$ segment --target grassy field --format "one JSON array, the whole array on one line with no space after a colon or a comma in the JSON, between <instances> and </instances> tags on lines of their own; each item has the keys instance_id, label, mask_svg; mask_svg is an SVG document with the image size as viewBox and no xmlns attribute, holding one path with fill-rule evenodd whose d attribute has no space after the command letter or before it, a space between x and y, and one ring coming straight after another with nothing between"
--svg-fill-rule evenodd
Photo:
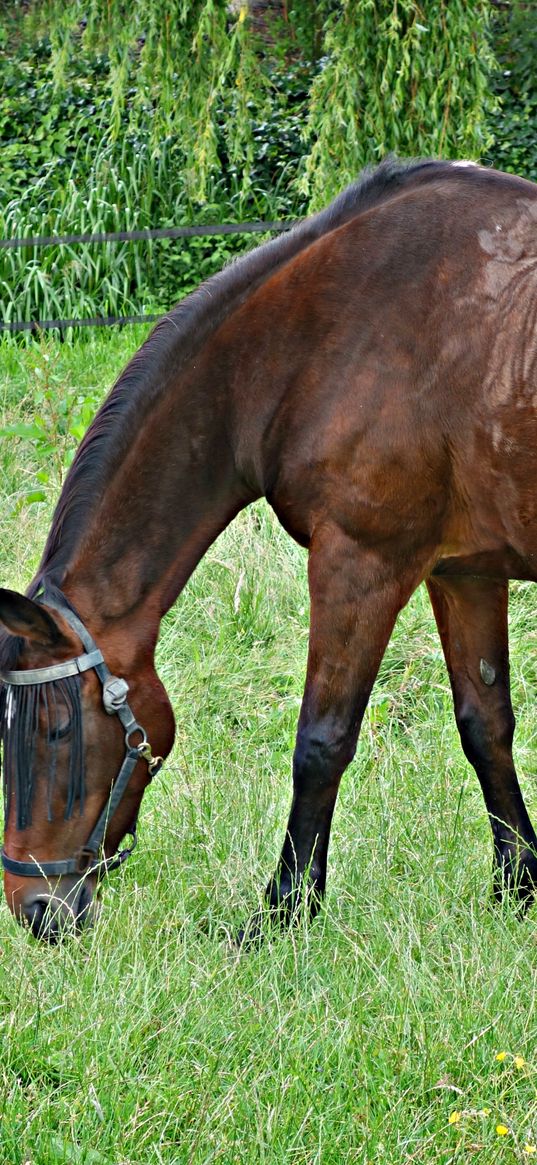
<instances>
[{"instance_id":1,"label":"grassy field","mask_svg":"<svg viewBox=\"0 0 537 1165\"><path fill-rule=\"evenodd\" d=\"M326 905L316 922L287 935L271 935L260 949L238 954L228 938L255 906L279 853L290 799L290 762L306 657L308 617L305 555L283 534L265 505L244 512L209 552L162 628L158 666L175 708L178 726L176 750L143 803L140 846L125 869L112 875L104 888L102 913L94 930L53 950L37 945L0 909L0 1165L289 1165L501 1163L537 1161L537 1047L535 910L521 920L512 906L490 906L491 837L478 784L460 750L446 673L426 595L420 590L399 620L370 703L355 761L344 778L333 829ZM0 439L0 547L2 584L24 589L37 565L59 481L81 424L144 335L129 328L121 336L99 335L83 343L0 347L0 425L30 426ZM537 821L535 699L537 661L534 590L524 584L512 587L511 625L517 759L530 810Z\"/></svg>"}]
</instances>

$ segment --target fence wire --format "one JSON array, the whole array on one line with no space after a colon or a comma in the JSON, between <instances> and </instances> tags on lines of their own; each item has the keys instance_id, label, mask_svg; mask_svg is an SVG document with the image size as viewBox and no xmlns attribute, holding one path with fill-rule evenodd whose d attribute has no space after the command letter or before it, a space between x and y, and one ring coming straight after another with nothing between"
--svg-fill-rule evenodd
<instances>
[{"instance_id":1,"label":"fence wire","mask_svg":"<svg viewBox=\"0 0 537 1165\"><path fill-rule=\"evenodd\" d=\"M255 221L246 223L198 225L111 232L95 232L83 234L69 234L57 236L35 236L5 239L0 239L0 249L11 249L56 246L79 243L94 244L106 242L140 241L158 239L273 232L287 231L293 226L293 222L276 221L272 222ZM30 331L37 332L56 328L63 330L72 327L98 327L153 322L160 318L165 312L155 314L139 314L124 316L99 316L90 318L45 320L0 321L0 331Z\"/></svg>"}]
</instances>

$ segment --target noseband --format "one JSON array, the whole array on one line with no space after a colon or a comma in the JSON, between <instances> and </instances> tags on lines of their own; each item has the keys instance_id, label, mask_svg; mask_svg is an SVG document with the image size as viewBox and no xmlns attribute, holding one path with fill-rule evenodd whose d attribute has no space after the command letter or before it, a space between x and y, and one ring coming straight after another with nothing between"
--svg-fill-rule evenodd
<instances>
[{"instance_id":1,"label":"noseband","mask_svg":"<svg viewBox=\"0 0 537 1165\"><path fill-rule=\"evenodd\" d=\"M80 656L56 665L36 669L4 671L0 673L0 682L15 686L43 684L94 669L101 683L104 709L110 715L117 715L125 733L125 755L107 801L86 843L73 858L42 863L35 859L29 862L18 861L8 857L2 848L1 861L5 870L23 877L57 877L72 873L85 877L91 874L99 876L121 865L132 852L136 844L137 814L126 835L132 838L131 844L108 859L100 854L107 827L122 799L136 765L141 758L147 762L150 779L158 772L162 764L162 757L153 757L145 731L136 720L127 701L128 685L126 681L111 674L98 647L80 619L66 603L47 597L44 605L58 610L80 639L85 650ZM142 741L136 745L131 744L131 740L138 732Z\"/></svg>"}]
</instances>

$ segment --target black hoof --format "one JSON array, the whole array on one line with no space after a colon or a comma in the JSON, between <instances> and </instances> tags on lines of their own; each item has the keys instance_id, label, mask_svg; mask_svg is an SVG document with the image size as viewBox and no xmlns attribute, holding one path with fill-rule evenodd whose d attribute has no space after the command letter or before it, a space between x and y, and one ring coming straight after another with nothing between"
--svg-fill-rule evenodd
<instances>
[{"instance_id":1,"label":"black hoof","mask_svg":"<svg viewBox=\"0 0 537 1165\"><path fill-rule=\"evenodd\" d=\"M507 850L497 855L493 871L493 895L496 901L500 902L508 898L524 912L531 906L537 895L537 856L532 850L524 849L515 853L511 850Z\"/></svg>"},{"instance_id":2,"label":"black hoof","mask_svg":"<svg viewBox=\"0 0 537 1165\"><path fill-rule=\"evenodd\" d=\"M234 945L241 950L253 950L259 948L265 940L267 918L265 913L258 912L242 927L238 931L234 940Z\"/></svg>"},{"instance_id":3,"label":"black hoof","mask_svg":"<svg viewBox=\"0 0 537 1165\"><path fill-rule=\"evenodd\" d=\"M311 884L298 888L288 887L272 882L266 890L266 907L256 912L238 932L235 941L238 947L248 949L258 948L267 937L287 931L301 924L304 920L311 921L318 913L322 903L323 893L319 888Z\"/></svg>"}]
</instances>

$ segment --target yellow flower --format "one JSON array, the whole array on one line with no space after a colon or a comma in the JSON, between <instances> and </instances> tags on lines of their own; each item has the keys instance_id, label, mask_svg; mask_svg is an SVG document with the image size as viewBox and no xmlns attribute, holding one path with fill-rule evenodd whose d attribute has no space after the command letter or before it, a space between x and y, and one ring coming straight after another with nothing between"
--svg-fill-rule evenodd
<instances>
[{"instance_id":1,"label":"yellow flower","mask_svg":"<svg viewBox=\"0 0 537 1165\"><path fill-rule=\"evenodd\" d=\"M489 1116L491 1112L491 1108L485 1107L487 1108L482 1108L480 1111L482 1116Z\"/></svg>"},{"instance_id":2,"label":"yellow flower","mask_svg":"<svg viewBox=\"0 0 537 1165\"><path fill-rule=\"evenodd\" d=\"M514 1064L517 1069L521 1069L524 1066L525 1062L524 1058L520 1055L516 1055L514 1058Z\"/></svg>"},{"instance_id":3,"label":"yellow flower","mask_svg":"<svg viewBox=\"0 0 537 1165\"><path fill-rule=\"evenodd\" d=\"M449 1115L448 1121L450 1125L458 1123L461 1119L461 1112L456 1110Z\"/></svg>"},{"instance_id":4,"label":"yellow flower","mask_svg":"<svg viewBox=\"0 0 537 1165\"><path fill-rule=\"evenodd\" d=\"M503 1062L506 1058L507 1053L504 1051L500 1051L502 1052L497 1053L495 1059L499 1062Z\"/></svg>"},{"instance_id":5,"label":"yellow flower","mask_svg":"<svg viewBox=\"0 0 537 1165\"><path fill-rule=\"evenodd\" d=\"M509 1128L503 1124L498 1124L496 1127L496 1133L500 1136L506 1136L509 1132Z\"/></svg>"},{"instance_id":6,"label":"yellow flower","mask_svg":"<svg viewBox=\"0 0 537 1165\"><path fill-rule=\"evenodd\" d=\"M529 1143L524 1145L524 1152L529 1155L537 1153L537 1146Z\"/></svg>"}]
</instances>

